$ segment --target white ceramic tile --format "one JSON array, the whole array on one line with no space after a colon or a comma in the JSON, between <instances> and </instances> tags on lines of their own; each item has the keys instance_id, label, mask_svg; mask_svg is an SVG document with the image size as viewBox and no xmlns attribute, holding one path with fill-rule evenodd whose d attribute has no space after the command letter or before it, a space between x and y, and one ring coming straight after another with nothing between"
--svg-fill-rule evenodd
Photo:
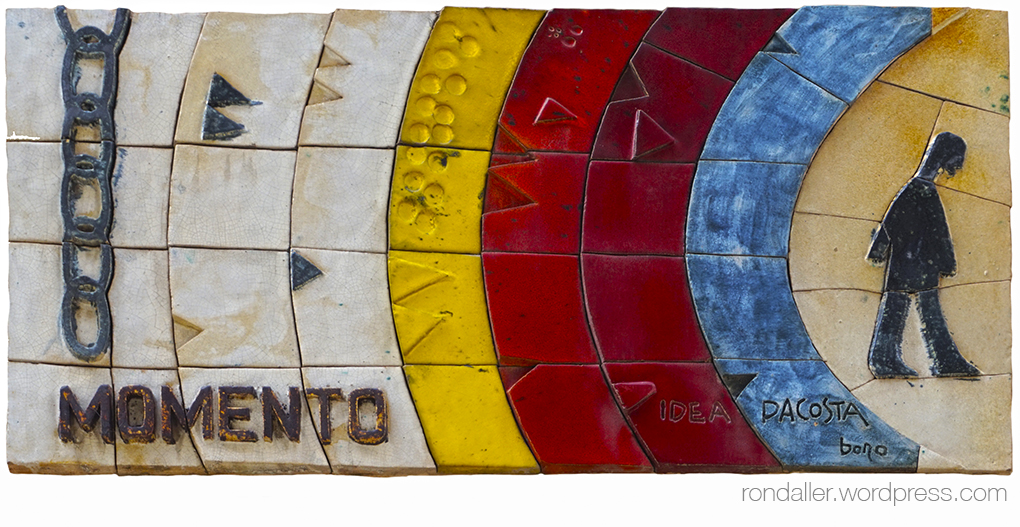
<instances>
[{"instance_id":1,"label":"white ceramic tile","mask_svg":"<svg viewBox=\"0 0 1020 527\"><path fill-rule=\"evenodd\" d=\"M196 447L209 473L328 473L330 469L325 455L316 435L307 403L301 396L300 435L297 442L289 440L281 431L277 422L272 442L264 438L262 395L264 386L270 387L287 411L292 411L289 402L289 387L303 388L300 369L230 369L182 368L180 372L185 400L189 406L201 388L211 386L216 393L223 386L252 387L258 395L250 399L231 399L227 404L231 407L243 407L249 410L249 420L234 419L230 428L253 431L255 442L222 441L218 433L224 426L217 406L216 432L212 439L204 439L196 427Z\"/></svg>"},{"instance_id":2,"label":"white ceramic tile","mask_svg":"<svg viewBox=\"0 0 1020 527\"><path fill-rule=\"evenodd\" d=\"M354 146L368 146L383 147L395 145L410 84L436 15L432 12L401 12L346 10L335 11L325 39L323 54L315 75L311 96L302 121L300 140L301 145Z\"/></svg>"},{"instance_id":3,"label":"white ceramic tile","mask_svg":"<svg viewBox=\"0 0 1020 527\"><path fill-rule=\"evenodd\" d=\"M171 317L167 251L120 249L114 249L115 270L108 296L110 304L113 326L113 343L112 362L115 367L142 368L176 368L177 364Z\"/></svg>"},{"instance_id":4,"label":"white ceramic tile","mask_svg":"<svg viewBox=\"0 0 1020 527\"><path fill-rule=\"evenodd\" d=\"M321 275L307 282L292 293L303 366L348 366L352 365L401 366L401 361L392 318L387 278L387 260L384 254L299 249L295 251L322 271Z\"/></svg>"},{"instance_id":5,"label":"white ceramic tile","mask_svg":"<svg viewBox=\"0 0 1020 527\"><path fill-rule=\"evenodd\" d=\"M111 385L111 377L109 368L59 366L10 362L8 366L7 459L9 471L17 472L72 474L115 473L115 445L103 442L98 421L92 432L85 432L75 421L71 426L74 442L63 443L58 436L60 391L63 386L70 387L83 410L87 408L100 385Z\"/></svg>"},{"instance_id":6,"label":"white ceramic tile","mask_svg":"<svg viewBox=\"0 0 1020 527\"><path fill-rule=\"evenodd\" d=\"M296 367L300 365L291 304L288 252L171 248L170 253L171 302L178 362L182 366L231 367Z\"/></svg>"},{"instance_id":7,"label":"white ceramic tile","mask_svg":"<svg viewBox=\"0 0 1020 527\"><path fill-rule=\"evenodd\" d=\"M169 221L169 244L223 248L249 248L287 250L289 244L290 198L294 172L295 151L283 151L222 148L182 145L175 149L170 194Z\"/></svg>"},{"instance_id":8,"label":"white ceramic tile","mask_svg":"<svg viewBox=\"0 0 1020 527\"><path fill-rule=\"evenodd\" d=\"M167 238L168 197L173 153L173 149L165 148L119 147L111 179L114 202L113 223L110 230L110 244L117 247L156 248L167 248Z\"/></svg>"},{"instance_id":9,"label":"white ceramic tile","mask_svg":"<svg viewBox=\"0 0 1020 527\"><path fill-rule=\"evenodd\" d=\"M308 97L314 71L322 50L323 40L330 18L330 14L300 14L270 15L239 13L208 13L189 70L182 98L175 138L177 142L284 148L294 148L297 142L302 112ZM262 103L250 106L232 106L217 109L225 116L235 122L244 125L246 134L224 141L202 141L202 129L208 91L215 72L248 98Z\"/></svg>"},{"instance_id":10,"label":"white ceramic tile","mask_svg":"<svg viewBox=\"0 0 1020 527\"><path fill-rule=\"evenodd\" d=\"M293 246L385 253L387 240L386 226L394 150L303 147L298 152L293 193L291 238Z\"/></svg>"},{"instance_id":11,"label":"white ceramic tile","mask_svg":"<svg viewBox=\"0 0 1020 527\"><path fill-rule=\"evenodd\" d=\"M66 45L52 9L8 9L6 13L6 62L7 138L21 138L29 140L59 141L65 112L61 89L62 64Z\"/></svg>"},{"instance_id":12,"label":"white ceramic tile","mask_svg":"<svg viewBox=\"0 0 1020 527\"><path fill-rule=\"evenodd\" d=\"M350 474L394 475L435 472L435 466L428 449L419 420L404 380L401 367L358 367L354 368L302 368L307 388L340 388L345 399L332 401L330 405L331 443L323 446L335 473ZM383 443L372 445L360 444L352 440L348 432L348 424L350 413L350 395L355 389L381 389L386 403L387 438ZM323 430L318 397L308 397L308 404L318 429ZM360 422L373 422L376 414L365 409Z\"/></svg>"},{"instance_id":13,"label":"white ceramic tile","mask_svg":"<svg viewBox=\"0 0 1020 527\"><path fill-rule=\"evenodd\" d=\"M9 198L9 240L60 243L63 235L63 221L60 210L60 191L64 170L60 143L8 142L6 147L8 164L7 183Z\"/></svg>"}]
</instances>

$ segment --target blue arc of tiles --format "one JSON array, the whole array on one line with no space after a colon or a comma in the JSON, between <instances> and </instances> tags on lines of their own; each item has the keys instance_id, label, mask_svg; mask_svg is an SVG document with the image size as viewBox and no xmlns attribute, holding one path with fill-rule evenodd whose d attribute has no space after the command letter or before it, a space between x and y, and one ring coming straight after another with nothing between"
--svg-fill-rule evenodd
<instances>
[{"instance_id":1,"label":"blue arc of tiles","mask_svg":"<svg viewBox=\"0 0 1020 527\"><path fill-rule=\"evenodd\" d=\"M919 446L882 421L851 394L824 363L811 342L797 308L788 276L788 244L794 208L806 169L825 136L846 109L894 59L931 34L931 9L846 6L813 6L800 9L777 31L775 41L756 55L725 101L706 141L693 182L686 236L688 275L698 317L720 374L730 380L735 400L749 422L787 468L799 469L916 471Z\"/></svg>"}]
</instances>

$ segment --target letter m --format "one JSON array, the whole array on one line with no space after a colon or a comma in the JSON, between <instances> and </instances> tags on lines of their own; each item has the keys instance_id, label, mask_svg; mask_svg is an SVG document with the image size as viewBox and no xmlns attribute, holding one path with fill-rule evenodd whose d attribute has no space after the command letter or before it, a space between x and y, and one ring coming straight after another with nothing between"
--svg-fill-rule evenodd
<instances>
[{"instance_id":1,"label":"letter m","mask_svg":"<svg viewBox=\"0 0 1020 527\"><path fill-rule=\"evenodd\" d=\"M72 390L67 386L60 388L58 436L65 443L74 442L74 436L72 430L72 422L76 422L86 432L91 432L99 421L101 437L106 444L114 444L112 392L110 385L100 385L87 408L83 410Z\"/></svg>"}]
</instances>

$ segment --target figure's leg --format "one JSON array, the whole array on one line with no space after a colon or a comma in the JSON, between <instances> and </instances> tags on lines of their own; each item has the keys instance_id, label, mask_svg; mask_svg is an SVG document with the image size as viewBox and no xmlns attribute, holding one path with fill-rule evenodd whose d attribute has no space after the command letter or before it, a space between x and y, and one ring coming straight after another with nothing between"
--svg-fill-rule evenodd
<instances>
[{"instance_id":1,"label":"figure's leg","mask_svg":"<svg viewBox=\"0 0 1020 527\"><path fill-rule=\"evenodd\" d=\"M922 334L928 354L932 361L931 371L936 377L957 376L971 376L980 375L980 371L966 360L960 353L949 331L941 308L938 289L919 292L918 307L921 322Z\"/></svg>"},{"instance_id":2,"label":"figure's leg","mask_svg":"<svg viewBox=\"0 0 1020 527\"><path fill-rule=\"evenodd\" d=\"M877 378L893 378L916 377L917 373L903 362L901 344L910 300L907 293L896 291L888 291L883 294L879 310L877 323L869 353L869 367Z\"/></svg>"}]
</instances>

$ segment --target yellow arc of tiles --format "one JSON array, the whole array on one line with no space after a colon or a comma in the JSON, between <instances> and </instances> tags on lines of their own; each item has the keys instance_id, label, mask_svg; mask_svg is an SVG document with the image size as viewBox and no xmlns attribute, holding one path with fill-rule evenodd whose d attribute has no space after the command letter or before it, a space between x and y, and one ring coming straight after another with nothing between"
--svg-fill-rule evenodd
<instances>
[{"instance_id":1,"label":"yellow arc of tiles","mask_svg":"<svg viewBox=\"0 0 1020 527\"><path fill-rule=\"evenodd\" d=\"M517 66L537 26L545 15L544 11L505 9L453 8L448 6L442 12L424 49L410 92L401 131L401 142L408 144L423 144L483 150L491 150L496 125L506 94L516 72Z\"/></svg>"}]
</instances>

